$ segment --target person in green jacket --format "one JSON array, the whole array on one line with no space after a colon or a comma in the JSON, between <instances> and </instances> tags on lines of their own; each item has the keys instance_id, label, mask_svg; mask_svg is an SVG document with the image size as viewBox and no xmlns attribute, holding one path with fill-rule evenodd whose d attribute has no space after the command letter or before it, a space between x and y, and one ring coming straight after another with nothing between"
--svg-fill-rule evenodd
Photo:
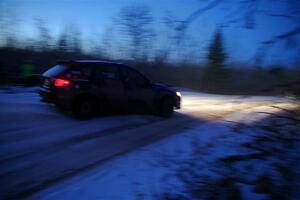
<instances>
[{"instance_id":1,"label":"person in green jacket","mask_svg":"<svg viewBox=\"0 0 300 200\"><path fill-rule=\"evenodd\" d=\"M35 71L35 67L31 61L27 61L23 63L20 68L21 76L20 78L21 84L30 85L32 84L32 75L33 75Z\"/></svg>"},{"instance_id":2,"label":"person in green jacket","mask_svg":"<svg viewBox=\"0 0 300 200\"><path fill-rule=\"evenodd\" d=\"M34 72L35 68L33 64L31 63L33 62L28 61L24 62L21 66L21 76L24 78L31 76Z\"/></svg>"}]
</instances>

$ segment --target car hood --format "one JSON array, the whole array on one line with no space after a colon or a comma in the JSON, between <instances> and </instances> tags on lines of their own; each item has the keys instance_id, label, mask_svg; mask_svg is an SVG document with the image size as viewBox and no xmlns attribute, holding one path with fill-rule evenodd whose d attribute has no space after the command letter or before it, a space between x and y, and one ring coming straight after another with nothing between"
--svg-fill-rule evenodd
<instances>
[{"instance_id":1,"label":"car hood","mask_svg":"<svg viewBox=\"0 0 300 200\"><path fill-rule=\"evenodd\" d=\"M175 93L176 91L171 85L160 83L152 83L152 88L156 89L157 90L163 90Z\"/></svg>"}]
</instances>

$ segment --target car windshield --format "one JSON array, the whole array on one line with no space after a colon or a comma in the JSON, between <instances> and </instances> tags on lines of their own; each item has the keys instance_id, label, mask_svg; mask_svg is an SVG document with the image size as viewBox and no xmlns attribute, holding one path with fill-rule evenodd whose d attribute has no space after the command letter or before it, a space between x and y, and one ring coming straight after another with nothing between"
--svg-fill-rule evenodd
<instances>
[{"instance_id":1,"label":"car windshield","mask_svg":"<svg viewBox=\"0 0 300 200\"><path fill-rule=\"evenodd\" d=\"M60 74L68 69L68 67L64 65L57 65L53 67L46 71L43 75L45 76L52 77Z\"/></svg>"}]
</instances>

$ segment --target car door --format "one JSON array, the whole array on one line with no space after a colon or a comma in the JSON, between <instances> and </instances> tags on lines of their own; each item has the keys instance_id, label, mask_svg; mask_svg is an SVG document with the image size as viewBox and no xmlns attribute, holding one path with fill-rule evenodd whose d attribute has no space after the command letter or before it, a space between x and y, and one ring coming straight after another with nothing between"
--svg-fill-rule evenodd
<instances>
[{"instance_id":1,"label":"car door","mask_svg":"<svg viewBox=\"0 0 300 200\"><path fill-rule=\"evenodd\" d=\"M117 65L109 64L103 64L95 66L94 71L95 69L94 81L97 87L97 89L99 93L105 100L108 105L112 108L118 108L124 105L126 101L124 84L121 79L120 70L118 66Z\"/></svg>"},{"instance_id":2,"label":"car door","mask_svg":"<svg viewBox=\"0 0 300 200\"><path fill-rule=\"evenodd\" d=\"M133 102L142 102L148 104L146 105L150 105L153 103L154 93L151 88L150 86L150 82L146 77L136 70L129 67L121 67L122 73L125 89L125 91L128 101L129 104Z\"/></svg>"}]
</instances>

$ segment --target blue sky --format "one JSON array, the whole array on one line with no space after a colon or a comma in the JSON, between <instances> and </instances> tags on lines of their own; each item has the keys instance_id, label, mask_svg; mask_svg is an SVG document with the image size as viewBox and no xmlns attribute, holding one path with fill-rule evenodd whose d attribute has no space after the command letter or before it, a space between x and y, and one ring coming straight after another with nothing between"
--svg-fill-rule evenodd
<instances>
[{"instance_id":1,"label":"blue sky","mask_svg":"<svg viewBox=\"0 0 300 200\"><path fill-rule=\"evenodd\" d=\"M126 6L136 4L143 4L150 7L155 21L155 29L158 30L158 35L163 34L162 29L162 19L167 13L171 13L179 20L183 20L190 14L200 7L206 5L210 0L116 0L17 0L10 0L15 2L17 15L19 19L19 30L23 38L34 38L36 33L35 19L39 18L43 19L51 30L53 35L56 36L63 30L65 25L69 23L76 24L81 30L84 40L100 35L111 22L113 17L117 16L120 9ZM228 28L223 29L226 46L231 61L236 62L247 62L252 59L255 54L260 42L269 39L273 36L291 29L293 25L285 20L272 17L259 16L255 19L259 22L255 29L245 29L242 22L235 24ZM188 34L192 39L193 46L197 47L190 51L199 51L200 58L204 58L206 48L220 22L224 22L224 17L229 9L240 13L237 1L231 0L227 0L216 8L205 13L192 23L188 30ZM299 49L290 49L286 50L284 43L279 43L267 54L266 63L277 63L282 64L295 61L299 53ZM273 6L272 9L280 10L285 8Z\"/></svg>"},{"instance_id":2,"label":"blue sky","mask_svg":"<svg viewBox=\"0 0 300 200\"><path fill-rule=\"evenodd\" d=\"M121 8L129 5L138 4L144 4L150 7L156 20L160 20L165 14L165 12L174 12L179 17L185 17L193 11L196 6L199 6L199 1L193 0L184 1L180 0L173 0L171 5L169 0L97 0L51 0L53 1L45 0L17 0L19 14L23 21L22 26L27 31L32 33L35 31L34 26L30 26L30 23L34 23L33 18L44 18L48 25L56 31L61 28L67 23L76 23L87 33L93 31L93 29L103 30L107 24L111 22L111 18L117 15Z\"/></svg>"}]
</instances>

